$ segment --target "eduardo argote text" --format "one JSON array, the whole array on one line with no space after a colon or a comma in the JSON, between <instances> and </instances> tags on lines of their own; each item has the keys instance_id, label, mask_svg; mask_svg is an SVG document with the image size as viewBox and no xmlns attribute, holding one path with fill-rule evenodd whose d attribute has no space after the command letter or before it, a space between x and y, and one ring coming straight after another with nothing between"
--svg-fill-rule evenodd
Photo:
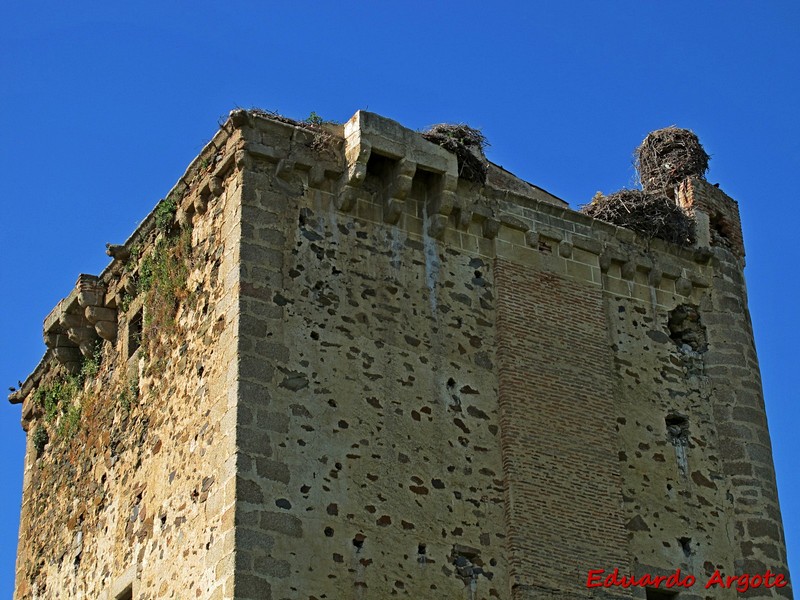
<instances>
[{"instance_id":1,"label":"eduardo argote text","mask_svg":"<svg viewBox=\"0 0 800 600\"><path fill-rule=\"evenodd\" d=\"M690 574L685 574L679 569L667 576L645 574L637 578L632 575L621 575L616 567L613 571L608 572L602 569L588 570L586 588L638 587L659 588L671 589L676 588L692 588L697 582L696 577ZM768 569L762 574L750 574L746 573L736 576L725 576L718 569L704 582L699 582L707 589L717 588L722 589L735 589L741 593L745 592L749 589L764 588L781 588L786 586L788 582L783 574L773 573Z\"/></svg>"}]
</instances>

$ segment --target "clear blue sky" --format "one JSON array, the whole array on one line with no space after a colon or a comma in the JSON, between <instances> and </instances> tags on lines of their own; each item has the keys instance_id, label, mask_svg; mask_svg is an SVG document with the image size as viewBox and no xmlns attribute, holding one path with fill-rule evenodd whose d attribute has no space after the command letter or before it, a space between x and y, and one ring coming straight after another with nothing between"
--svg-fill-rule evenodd
<instances>
[{"instance_id":1,"label":"clear blue sky","mask_svg":"<svg viewBox=\"0 0 800 600\"><path fill-rule=\"evenodd\" d=\"M342 122L359 109L370 109L417 129L443 120L480 126L492 144L488 158L577 206L590 200L597 189L608 193L633 183L631 153L648 131L673 124L694 129L712 157L709 179L739 201L744 222L750 302L761 365L792 572L800 574L800 488L795 465L800 455L800 377L797 342L800 338L797 198L800 185L800 5L795 1L744 2L554 1L550 2L205 2L136 2L132 3L86 2L7 2L0 11L0 177L3 209L0 312L2 390L28 375L42 356L41 320L72 287L79 273L99 273L107 263L103 245L122 242L183 172L231 108L257 106L302 119L312 111ZM24 442L18 405L0 409L0 458L4 480L0 503L0 597L11 597L20 500Z\"/></svg>"}]
</instances>

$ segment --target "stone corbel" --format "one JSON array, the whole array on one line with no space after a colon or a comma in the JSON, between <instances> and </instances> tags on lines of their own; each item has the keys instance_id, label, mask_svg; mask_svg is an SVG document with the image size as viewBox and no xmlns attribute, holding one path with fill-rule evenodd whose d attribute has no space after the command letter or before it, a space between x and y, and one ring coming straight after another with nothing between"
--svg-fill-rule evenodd
<instances>
[{"instance_id":1,"label":"stone corbel","mask_svg":"<svg viewBox=\"0 0 800 600\"><path fill-rule=\"evenodd\" d=\"M396 224L402 214L405 200L411 189L413 180L417 167L417 162L404 158L398 161L394 171L393 178L389 184L384 207L384 221L391 224Z\"/></svg>"},{"instance_id":2,"label":"stone corbel","mask_svg":"<svg viewBox=\"0 0 800 600\"><path fill-rule=\"evenodd\" d=\"M81 275L77 283L78 293L77 298L78 304L83 311L83 316L95 333L103 339L112 342L116 340L117 332L117 310L105 307L106 287L95 276ZM90 354L86 354L81 345L81 351L88 357L93 352L94 348L90 348Z\"/></svg>"},{"instance_id":3,"label":"stone corbel","mask_svg":"<svg viewBox=\"0 0 800 600\"><path fill-rule=\"evenodd\" d=\"M57 319L51 326L49 330L45 328L44 337L45 343L52 353L56 360L64 366L69 373L76 373L80 370L81 364L81 353L78 347L61 327Z\"/></svg>"},{"instance_id":4,"label":"stone corbel","mask_svg":"<svg viewBox=\"0 0 800 600\"><path fill-rule=\"evenodd\" d=\"M106 243L106 254L114 259L119 261L124 264L129 260L130 256L130 251L125 245L114 244Z\"/></svg>"},{"instance_id":5,"label":"stone corbel","mask_svg":"<svg viewBox=\"0 0 800 600\"><path fill-rule=\"evenodd\" d=\"M439 238L443 233L447 224L448 218L452 213L457 203L455 190L456 191L458 179L455 175L445 172L438 177L438 186L433 190L431 199L428 203L427 210L430 217L428 233L431 237ZM471 213L467 216L471 219Z\"/></svg>"},{"instance_id":6,"label":"stone corbel","mask_svg":"<svg viewBox=\"0 0 800 600\"><path fill-rule=\"evenodd\" d=\"M346 168L339 182L339 191L336 204L339 209L345 211L350 211L353 207L358 196L358 191L366 178L368 161L372 150L372 145L357 132L353 132L345 141L345 150Z\"/></svg>"},{"instance_id":7,"label":"stone corbel","mask_svg":"<svg viewBox=\"0 0 800 600\"><path fill-rule=\"evenodd\" d=\"M482 232L483 230L483 236L489 239L494 239L497 235L499 231L500 223L498 220L491 218L486 218L483 223Z\"/></svg>"},{"instance_id":8,"label":"stone corbel","mask_svg":"<svg viewBox=\"0 0 800 600\"><path fill-rule=\"evenodd\" d=\"M280 159L277 164L275 173L277 177L287 181L290 178L291 174L295 167L295 161L287 159Z\"/></svg>"}]
</instances>

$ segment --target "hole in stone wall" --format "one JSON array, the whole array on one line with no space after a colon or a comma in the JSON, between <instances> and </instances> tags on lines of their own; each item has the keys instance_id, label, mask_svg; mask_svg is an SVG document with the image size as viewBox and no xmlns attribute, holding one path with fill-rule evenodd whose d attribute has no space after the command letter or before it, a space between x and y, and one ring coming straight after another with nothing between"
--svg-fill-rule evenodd
<instances>
[{"instance_id":1,"label":"hole in stone wall","mask_svg":"<svg viewBox=\"0 0 800 600\"><path fill-rule=\"evenodd\" d=\"M457 544L453 548L450 557L451 564L455 569L455 576L463 581L464 585L469 585L475 581L482 575L489 579L493 579L493 573L489 572L484 569L484 563L480 556L480 551L474 548Z\"/></svg>"},{"instance_id":2,"label":"hole in stone wall","mask_svg":"<svg viewBox=\"0 0 800 600\"><path fill-rule=\"evenodd\" d=\"M665 421L668 439L675 448L676 458L680 473L685 477L688 475L688 464L687 449L689 445L689 426L688 419L684 416L676 413L672 413L666 416Z\"/></svg>"},{"instance_id":3,"label":"hole in stone wall","mask_svg":"<svg viewBox=\"0 0 800 600\"><path fill-rule=\"evenodd\" d=\"M133 590L132 585L128 585L121 593L116 596L115 600L132 600L133 596Z\"/></svg>"},{"instance_id":4,"label":"hole in stone wall","mask_svg":"<svg viewBox=\"0 0 800 600\"><path fill-rule=\"evenodd\" d=\"M688 419L684 416L677 413L670 413L665 418L665 422L669 439L672 444L675 445L681 444L682 445L688 444L689 432L689 426Z\"/></svg>"},{"instance_id":5,"label":"hole in stone wall","mask_svg":"<svg viewBox=\"0 0 800 600\"><path fill-rule=\"evenodd\" d=\"M678 593L670 591L650 588L646 588L646 600L674 600L678 597Z\"/></svg>"},{"instance_id":6,"label":"hole in stone wall","mask_svg":"<svg viewBox=\"0 0 800 600\"><path fill-rule=\"evenodd\" d=\"M709 225L711 241L711 245L720 246L731 249L733 236L733 229L729 221L721 213L714 213L709 216Z\"/></svg>"},{"instance_id":7,"label":"hole in stone wall","mask_svg":"<svg viewBox=\"0 0 800 600\"><path fill-rule=\"evenodd\" d=\"M427 562L426 549L426 544L420 543L418 546L418 551L417 562L423 564Z\"/></svg>"},{"instance_id":8,"label":"hole in stone wall","mask_svg":"<svg viewBox=\"0 0 800 600\"><path fill-rule=\"evenodd\" d=\"M685 351L704 352L707 348L707 341L706 330L701 321L700 315L697 307L687 304L683 304L678 306L669 313L668 322L668 328L670 333L670 337L676 344L680 348Z\"/></svg>"},{"instance_id":9,"label":"hole in stone wall","mask_svg":"<svg viewBox=\"0 0 800 600\"><path fill-rule=\"evenodd\" d=\"M130 319L128 325L128 359L141 347L143 324L143 313L141 308Z\"/></svg>"},{"instance_id":10,"label":"hole in stone wall","mask_svg":"<svg viewBox=\"0 0 800 600\"><path fill-rule=\"evenodd\" d=\"M691 556L692 552L691 547L691 538L686 537L682 537L677 539L680 544L684 554L687 558Z\"/></svg>"},{"instance_id":11,"label":"hole in stone wall","mask_svg":"<svg viewBox=\"0 0 800 600\"><path fill-rule=\"evenodd\" d=\"M366 538L363 534L358 534L354 537L352 542L357 551L359 551L363 548L364 542Z\"/></svg>"}]
</instances>

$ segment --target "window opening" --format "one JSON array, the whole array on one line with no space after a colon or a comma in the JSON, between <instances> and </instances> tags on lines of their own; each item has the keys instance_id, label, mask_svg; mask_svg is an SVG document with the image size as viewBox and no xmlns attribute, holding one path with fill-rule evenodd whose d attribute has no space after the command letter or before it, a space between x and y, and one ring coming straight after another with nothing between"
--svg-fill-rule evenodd
<instances>
[{"instance_id":1,"label":"window opening","mask_svg":"<svg viewBox=\"0 0 800 600\"><path fill-rule=\"evenodd\" d=\"M128 326L128 359L138 350L141 345L143 325L143 318L142 309L140 309L130 318Z\"/></svg>"}]
</instances>

